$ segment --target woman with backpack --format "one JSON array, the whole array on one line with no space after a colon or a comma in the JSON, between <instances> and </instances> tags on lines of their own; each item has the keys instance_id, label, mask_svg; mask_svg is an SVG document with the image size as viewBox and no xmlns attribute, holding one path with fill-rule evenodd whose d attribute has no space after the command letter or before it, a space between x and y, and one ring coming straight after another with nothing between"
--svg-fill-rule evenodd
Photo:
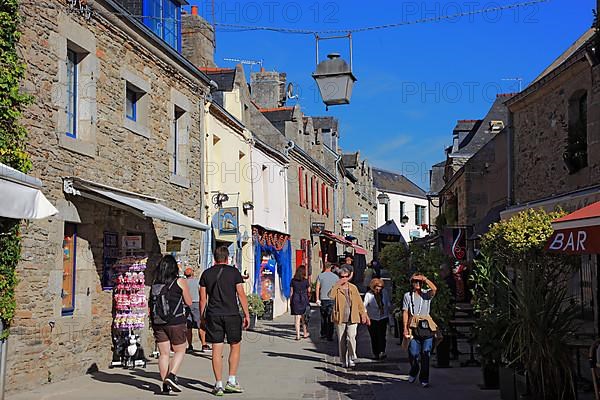
<instances>
[{"instance_id":1,"label":"woman with backpack","mask_svg":"<svg viewBox=\"0 0 600 400\"><path fill-rule=\"evenodd\" d=\"M178 384L177 372L184 358L187 347L187 328L185 306L192 305L192 298L186 280L179 277L179 269L175 257L166 254L161 260L158 266L156 278L151 288L150 302L152 327L154 332L154 337L159 349L159 368L161 379L163 380L162 391L167 394L173 391L180 392L181 390ZM169 359L171 348L174 353L173 359Z\"/></svg>"}]
</instances>

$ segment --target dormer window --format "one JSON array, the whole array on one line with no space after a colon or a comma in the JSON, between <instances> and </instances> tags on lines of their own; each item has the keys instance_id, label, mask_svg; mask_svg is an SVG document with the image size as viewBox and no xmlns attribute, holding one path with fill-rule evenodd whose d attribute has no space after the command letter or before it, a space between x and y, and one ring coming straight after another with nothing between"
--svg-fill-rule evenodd
<instances>
[{"instance_id":1,"label":"dormer window","mask_svg":"<svg viewBox=\"0 0 600 400\"><path fill-rule=\"evenodd\" d=\"M501 131L504 129L504 122L500 120L499 121L495 120L491 120L493 121L490 121L490 131L493 133L497 133Z\"/></svg>"},{"instance_id":2,"label":"dormer window","mask_svg":"<svg viewBox=\"0 0 600 400\"><path fill-rule=\"evenodd\" d=\"M143 23L174 49L179 52L181 49L181 8L182 0L144 0L143 5Z\"/></svg>"}]
</instances>

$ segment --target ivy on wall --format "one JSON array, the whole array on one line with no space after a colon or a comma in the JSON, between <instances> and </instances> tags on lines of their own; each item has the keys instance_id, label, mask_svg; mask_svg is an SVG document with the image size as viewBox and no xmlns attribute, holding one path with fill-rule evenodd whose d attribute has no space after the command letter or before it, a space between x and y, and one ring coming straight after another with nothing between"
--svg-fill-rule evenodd
<instances>
[{"instance_id":1,"label":"ivy on wall","mask_svg":"<svg viewBox=\"0 0 600 400\"><path fill-rule=\"evenodd\" d=\"M21 21L19 14L19 0L1 0L0 5L0 162L25 173L31 170L32 163L25 149L27 132L20 122L21 113L31 100L30 96L23 94L20 89L20 83L25 73L25 65L19 57L16 48L20 35L18 28ZM17 279L15 270L19 260L21 247L19 233L20 221L0 217L0 318L5 328L9 326L15 311L15 302L14 293ZM1 340L9 334L6 328L0 336Z\"/></svg>"}]
</instances>

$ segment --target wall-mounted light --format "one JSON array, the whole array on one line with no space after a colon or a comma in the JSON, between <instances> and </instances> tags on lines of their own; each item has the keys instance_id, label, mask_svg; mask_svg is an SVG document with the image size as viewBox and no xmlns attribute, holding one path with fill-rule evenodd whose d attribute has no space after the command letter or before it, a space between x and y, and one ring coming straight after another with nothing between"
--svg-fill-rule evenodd
<instances>
[{"instance_id":1,"label":"wall-mounted light","mask_svg":"<svg viewBox=\"0 0 600 400\"><path fill-rule=\"evenodd\" d=\"M410 218L406 215L405 215L401 217L401 221L402 225L406 225L408 223L409 219Z\"/></svg>"},{"instance_id":2,"label":"wall-mounted light","mask_svg":"<svg viewBox=\"0 0 600 400\"><path fill-rule=\"evenodd\" d=\"M229 200L229 196L225 193L220 192L215 194L212 198L212 202L215 206L215 208L222 208L223 203L228 201Z\"/></svg>"},{"instance_id":3,"label":"wall-mounted light","mask_svg":"<svg viewBox=\"0 0 600 400\"><path fill-rule=\"evenodd\" d=\"M254 206L252 202L251 201L247 201L243 203L242 206L244 213L248 213L247 212L254 209Z\"/></svg>"},{"instance_id":4,"label":"wall-mounted light","mask_svg":"<svg viewBox=\"0 0 600 400\"><path fill-rule=\"evenodd\" d=\"M388 195L385 193L380 193L377 197L378 203L383 205L388 204L390 199Z\"/></svg>"}]
</instances>

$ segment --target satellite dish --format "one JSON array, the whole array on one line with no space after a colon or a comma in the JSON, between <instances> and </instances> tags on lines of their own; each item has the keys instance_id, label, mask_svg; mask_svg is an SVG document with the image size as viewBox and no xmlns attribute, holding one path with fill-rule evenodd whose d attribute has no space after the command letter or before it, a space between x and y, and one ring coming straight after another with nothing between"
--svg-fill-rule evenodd
<instances>
[{"instance_id":1,"label":"satellite dish","mask_svg":"<svg viewBox=\"0 0 600 400\"><path fill-rule=\"evenodd\" d=\"M286 94L288 99L297 99L299 95L295 94L294 93L294 87L293 83L290 82L287 86Z\"/></svg>"}]
</instances>

